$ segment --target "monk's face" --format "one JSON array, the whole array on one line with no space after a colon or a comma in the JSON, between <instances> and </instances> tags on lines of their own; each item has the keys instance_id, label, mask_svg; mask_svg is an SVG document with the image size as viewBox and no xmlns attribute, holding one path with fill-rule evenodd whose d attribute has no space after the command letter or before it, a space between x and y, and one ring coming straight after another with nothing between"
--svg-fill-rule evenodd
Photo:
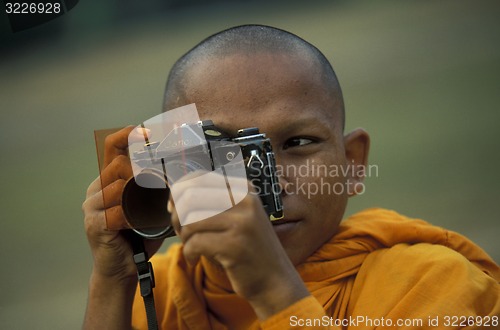
<instances>
[{"instance_id":1,"label":"monk's face","mask_svg":"<svg viewBox=\"0 0 500 330\"><path fill-rule=\"evenodd\" d=\"M302 262L336 233L347 203L347 178L331 171L346 166L341 118L338 107L342 106L340 101L326 88L318 66L306 56L261 53L250 55L233 55L220 59L210 59L204 60L191 67L187 75L186 98L183 104L196 103L201 120L212 119L215 125L235 136L238 129L249 127L257 127L270 138L275 155L283 189L284 221L277 222L273 227L292 262L296 265Z\"/></svg>"}]
</instances>

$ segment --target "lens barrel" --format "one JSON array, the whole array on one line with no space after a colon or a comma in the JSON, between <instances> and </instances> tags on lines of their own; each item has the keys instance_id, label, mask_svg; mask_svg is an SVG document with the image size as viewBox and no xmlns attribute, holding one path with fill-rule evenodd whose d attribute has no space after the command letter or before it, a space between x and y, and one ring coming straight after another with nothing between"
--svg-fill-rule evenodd
<instances>
[{"instance_id":1,"label":"lens barrel","mask_svg":"<svg viewBox=\"0 0 500 330\"><path fill-rule=\"evenodd\" d=\"M150 169L145 169L135 177L131 177L126 183L122 193L122 207L127 222L133 231L145 238L151 239L155 239L174 236L175 234L171 221L171 216L167 208L170 191L168 187L166 178L161 172Z\"/></svg>"}]
</instances>

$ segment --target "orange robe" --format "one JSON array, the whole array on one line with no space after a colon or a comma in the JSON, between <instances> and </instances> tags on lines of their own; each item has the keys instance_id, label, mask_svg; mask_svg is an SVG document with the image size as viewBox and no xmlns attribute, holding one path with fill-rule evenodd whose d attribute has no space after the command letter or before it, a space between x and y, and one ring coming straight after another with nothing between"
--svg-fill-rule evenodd
<instances>
[{"instance_id":1,"label":"orange robe","mask_svg":"<svg viewBox=\"0 0 500 330\"><path fill-rule=\"evenodd\" d=\"M341 223L337 234L304 262L297 269L311 295L299 301L263 322L259 322L249 304L231 291L230 285L222 270L202 258L196 266L189 266L183 258L181 245L174 245L164 254L152 258L156 281L154 292L159 325L163 329L288 329L312 328L339 329L454 329L469 325L471 329L499 329L500 301L500 268L484 251L463 236L417 219L409 219L393 211L382 209L369 209L352 216ZM137 293L133 311L133 328L148 329L142 299Z\"/></svg>"}]
</instances>

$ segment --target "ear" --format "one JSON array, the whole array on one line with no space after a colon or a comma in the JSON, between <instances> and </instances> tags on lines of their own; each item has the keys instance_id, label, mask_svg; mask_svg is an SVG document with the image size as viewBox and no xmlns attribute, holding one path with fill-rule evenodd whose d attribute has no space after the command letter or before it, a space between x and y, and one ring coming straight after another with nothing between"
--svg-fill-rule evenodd
<instances>
[{"instance_id":1,"label":"ear","mask_svg":"<svg viewBox=\"0 0 500 330\"><path fill-rule=\"evenodd\" d=\"M368 133L362 128L358 128L344 136L344 144L346 160L346 164L349 169L347 176L348 194L350 197L364 192L364 186L363 182L366 175L366 170L368 163L368 156L370 144L370 138Z\"/></svg>"}]
</instances>

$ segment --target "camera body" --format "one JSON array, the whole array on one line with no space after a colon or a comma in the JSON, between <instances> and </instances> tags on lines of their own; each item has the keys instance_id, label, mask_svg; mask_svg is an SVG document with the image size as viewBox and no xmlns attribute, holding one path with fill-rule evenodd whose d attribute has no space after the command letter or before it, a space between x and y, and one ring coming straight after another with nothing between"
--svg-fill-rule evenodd
<instances>
[{"instance_id":1,"label":"camera body","mask_svg":"<svg viewBox=\"0 0 500 330\"><path fill-rule=\"evenodd\" d=\"M244 166L247 178L255 187L262 202L263 206L271 221L283 218L283 208L281 198L281 191L276 173L276 167L274 154L272 150L270 140L256 128L246 128L238 130L238 137L233 137L215 126L210 119L192 124L183 124L173 129L162 141L156 142L146 141L143 150L133 152L130 156L132 163L142 169L140 173L126 183L122 196L122 204L125 216L129 224L136 233L146 238L161 238L175 235L167 208L170 186L187 174L197 171L210 172L221 168L224 176L233 174L232 168Z\"/></svg>"}]
</instances>

